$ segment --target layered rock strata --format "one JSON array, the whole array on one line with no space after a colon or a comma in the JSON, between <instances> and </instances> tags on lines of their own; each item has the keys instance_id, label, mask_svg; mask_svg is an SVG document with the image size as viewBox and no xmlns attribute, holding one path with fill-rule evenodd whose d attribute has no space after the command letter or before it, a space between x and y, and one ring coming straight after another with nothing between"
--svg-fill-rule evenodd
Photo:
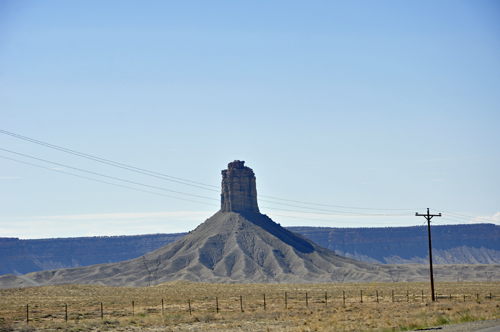
<instances>
[{"instance_id":1,"label":"layered rock strata","mask_svg":"<svg viewBox=\"0 0 500 332\"><path fill-rule=\"evenodd\" d=\"M248 167L244 166L244 161L236 160L228 164L228 169L222 171L222 177L221 208L221 212L243 212L245 211L259 213L257 201L256 179L252 169Z\"/></svg>"}]
</instances>

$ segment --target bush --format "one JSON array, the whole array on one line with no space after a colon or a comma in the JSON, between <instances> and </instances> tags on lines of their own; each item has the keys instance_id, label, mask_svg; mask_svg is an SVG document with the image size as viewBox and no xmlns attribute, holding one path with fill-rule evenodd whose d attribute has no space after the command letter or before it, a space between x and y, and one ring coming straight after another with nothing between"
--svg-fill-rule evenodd
<instances>
[{"instance_id":1,"label":"bush","mask_svg":"<svg viewBox=\"0 0 500 332\"><path fill-rule=\"evenodd\" d=\"M445 316L439 316L436 321L437 324L435 325L445 325L450 323L450 320Z\"/></svg>"}]
</instances>

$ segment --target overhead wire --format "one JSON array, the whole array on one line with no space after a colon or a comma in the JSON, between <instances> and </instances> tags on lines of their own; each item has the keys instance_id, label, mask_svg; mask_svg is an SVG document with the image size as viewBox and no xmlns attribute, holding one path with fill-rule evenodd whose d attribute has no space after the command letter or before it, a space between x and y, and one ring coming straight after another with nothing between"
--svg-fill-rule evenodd
<instances>
[{"instance_id":1,"label":"overhead wire","mask_svg":"<svg viewBox=\"0 0 500 332\"><path fill-rule=\"evenodd\" d=\"M365 210L375 210L388 211L392 210L396 211L400 210L401 211L406 211L422 209L424 208L410 208L388 209L376 208L358 207L344 206L325 204L313 203L301 201L285 199L270 196L260 195L262 197L285 201L298 203L303 204L307 204L311 205L322 206L340 208L356 209Z\"/></svg>"},{"instance_id":2,"label":"overhead wire","mask_svg":"<svg viewBox=\"0 0 500 332\"><path fill-rule=\"evenodd\" d=\"M275 216L287 218L291 218L295 219L306 220L324 222L330 223L334 222L336 223L340 223L345 224L343 223L354 224L361 223L364 221L353 221L337 220L321 219L317 219L300 216L295 216L285 215L277 213L272 212L272 215ZM389 223L386 221L384 221L384 223ZM409 217L408 214L407 217Z\"/></svg>"},{"instance_id":3,"label":"overhead wire","mask_svg":"<svg viewBox=\"0 0 500 332\"><path fill-rule=\"evenodd\" d=\"M20 153L16 152L6 149L0 148L0 150L19 155L29 158L59 166L64 167L82 172L99 176L132 184L137 185L153 188L154 189L166 191L178 194L191 196L199 198L207 199L212 200L218 200L213 198L197 195L176 191L163 188L149 185L133 181L123 179L94 172L58 163L39 158Z\"/></svg>"},{"instance_id":4,"label":"overhead wire","mask_svg":"<svg viewBox=\"0 0 500 332\"><path fill-rule=\"evenodd\" d=\"M162 179L207 190L218 192L220 187L215 186L168 175L157 172L150 171L145 169L120 163L107 159L95 156L55 145L21 135L0 129L0 133L27 141L63 152L67 153L91 160L127 170ZM306 205L320 206L347 209L369 210L378 211L408 211L422 208L389 209L345 206L324 204L315 203L279 198L271 196L260 195L260 197L296 203ZM272 204L288 205L285 203L266 201ZM331 212L344 213L340 211L333 211ZM310 209L312 208L302 207L301 208Z\"/></svg>"},{"instance_id":5,"label":"overhead wire","mask_svg":"<svg viewBox=\"0 0 500 332\"><path fill-rule=\"evenodd\" d=\"M74 150L62 147L41 141L17 134L0 129L0 133L14 137L40 145L63 152L109 165L150 176L190 186L196 187L207 190L216 191L218 190L214 189L206 188L206 187L219 188L215 186L202 183L168 175L132 166L102 158L94 156Z\"/></svg>"},{"instance_id":6,"label":"overhead wire","mask_svg":"<svg viewBox=\"0 0 500 332\"><path fill-rule=\"evenodd\" d=\"M119 187L150 194L203 204L213 206L218 206L218 205L175 196L162 194L146 190L135 188L97 179L84 176L56 169L35 164L3 156L0 155L1 158L32 166L84 179ZM142 184L134 181L130 181L97 173L50 161L15 152L7 149L0 148L1 150L19 155L63 167L96 175L137 185L145 186L154 189L163 190L179 194L182 194L205 199L218 200L212 198L169 190L164 188ZM280 211L319 215L326 216L333 216L338 217L340 215L329 213L309 211L304 211L278 208L267 206L261 206L262 208ZM354 224L358 222L339 220L315 219L303 216L292 216L273 213L273 215L281 217L326 222L338 222ZM359 213L353 213L349 214L345 213L339 217L345 217L350 215L361 216L398 217L410 216L407 214L381 214ZM456 219L448 218L444 218L452 221L456 221ZM463 217L458 220L464 219L471 220Z\"/></svg>"},{"instance_id":7,"label":"overhead wire","mask_svg":"<svg viewBox=\"0 0 500 332\"><path fill-rule=\"evenodd\" d=\"M308 213L321 215L350 216L364 216L397 217L408 216L404 213L370 213L325 209L316 207L331 207L341 209L363 210L370 211L405 211L418 210L423 208L408 208L388 209L363 207L345 206L307 202L303 201L286 199L271 196L261 195L259 196L268 199L259 199L259 201L277 205L293 207L297 209L308 210L303 211L262 206L263 208L291 212ZM31 138L0 129L0 133L63 152L71 154L76 156L145 175L197 188L214 192L218 192L217 186L189 180L160 173L98 157ZM146 187L159 190L171 192L177 194L212 200L219 200L212 198L158 187L106 175L54 162L5 149L0 149L1 150L37 160L95 175ZM493 222L496 221L489 218L479 217L474 217L443 211L442 212L448 214L447 220L458 221L468 221L472 220ZM48 169L53 170L53 169L29 163L25 164ZM108 183L109 182L92 179L98 182ZM21 162L10 158L3 157L3 158ZM74 174L66 172L60 172L67 174L74 175ZM168 197L177 198L173 196L163 195ZM86 176L81 178L91 179ZM288 202L296 204L282 203ZM143 190L138 191L149 192ZM282 202L272 201L277 200Z\"/></svg>"},{"instance_id":8,"label":"overhead wire","mask_svg":"<svg viewBox=\"0 0 500 332\"><path fill-rule=\"evenodd\" d=\"M142 186L150 188L193 197L218 201L218 199L204 196L186 193L141 183L99 173L59 163L17 152L8 149L0 148L1 151L3 151L54 165L59 166L94 175L131 184ZM264 200L259 200L267 203L283 205L293 207L297 209L303 209L303 210L295 210L265 206L261 206L264 208L281 211L305 213L309 213L319 215L331 215L340 214L343 216L381 216L385 217L404 216L407 214L392 214L370 213L352 212L338 211L306 207ZM29 165L33 165L35 164L27 163ZM304 209L308 211L303 211Z\"/></svg>"},{"instance_id":9,"label":"overhead wire","mask_svg":"<svg viewBox=\"0 0 500 332\"><path fill-rule=\"evenodd\" d=\"M490 219L492 218L482 217L475 217L462 214L455 213L451 212L444 211L439 209L435 209L436 211L440 211L443 213L445 213L450 216L457 219L468 220L473 220L484 221L495 222L495 220Z\"/></svg>"},{"instance_id":10,"label":"overhead wire","mask_svg":"<svg viewBox=\"0 0 500 332\"><path fill-rule=\"evenodd\" d=\"M215 204L212 204L179 197L157 193L150 191L139 189L118 184L100 180L71 173L60 170L55 169L34 164L3 156L0 155L0 159L1 158L32 166L52 171L65 174L76 177L81 178L114 186L147 193L176 199L187 201L194 202L207 205L216 206Z\"/></svg>"},{"instance_id":11,"label":"overhead wire","mask_svg":"<svg viewBox=\"0 0 500 332\"><path fill-rule=\"evenodd\" d=\"M199 198L203 198L218 201L217 199L202 196L183 193L162 188L139 183L134 181L130 181L94 172L88 171L63 164L53 162L19 153L6 149L0 148L0 150L6 151L12 153L33 159L49 163L55 165L88 173L90 174L108 178L125 182L132 184L144 186L154 189L162 190L172 192L174 193L187 195ZM83 176L35 164L3 156L0 156L2 158L32 166L57 172L85 179L129 189L131 189L147 193L159 195L172 198L183 199L181 198L169 195L163 195L149 191L116 184L109 182ZM306 212L298 210L274 208L267 206L262 206L262 208L267 209L289 212L307 213L328 216L332 216L332 213L312 212L310 211ZM205 204L208 204L206 203L193 200L188 200L188 201Z\"/></svg>"}]
</instances>

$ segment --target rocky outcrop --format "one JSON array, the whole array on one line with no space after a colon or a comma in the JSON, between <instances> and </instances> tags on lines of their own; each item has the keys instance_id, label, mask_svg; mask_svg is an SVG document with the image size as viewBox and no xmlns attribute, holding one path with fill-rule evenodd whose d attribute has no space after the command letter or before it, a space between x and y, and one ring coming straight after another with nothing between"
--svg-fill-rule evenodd
<instances>
[{"instance_id":1,"label":"rocky outcrop","mask_svg":"<svg viewBox=\"0 0 500 332\"><path fill-rule=\"evenodd\" d=\"M254 173L251 168L244 166L244 161L236 160L228 164L228 169L222 171L222 177L221 212L241 212L245 211L259 213L257 198L256 181Z\"/></svg>"}]
</instances>

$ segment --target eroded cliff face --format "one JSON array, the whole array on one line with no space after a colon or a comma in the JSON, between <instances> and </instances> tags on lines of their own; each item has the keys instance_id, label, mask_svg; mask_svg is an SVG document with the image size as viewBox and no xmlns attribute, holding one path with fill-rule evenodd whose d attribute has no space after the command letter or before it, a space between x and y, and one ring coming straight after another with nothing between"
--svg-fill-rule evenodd
<instances>
[{"instance_id":1,"label":"eroded cliff face","mask_svg":"<svg viewBox=\"0 0 500 332\"><path fill-rule=\"evenodd\" d=\"M254 173L251 168L244 166L244 161L236 160L228 164L228 169L222 171L221 212L243 212L247 211L252 212L259 213L257 198L256 181Z\"/></svg>"}]
</instances>

